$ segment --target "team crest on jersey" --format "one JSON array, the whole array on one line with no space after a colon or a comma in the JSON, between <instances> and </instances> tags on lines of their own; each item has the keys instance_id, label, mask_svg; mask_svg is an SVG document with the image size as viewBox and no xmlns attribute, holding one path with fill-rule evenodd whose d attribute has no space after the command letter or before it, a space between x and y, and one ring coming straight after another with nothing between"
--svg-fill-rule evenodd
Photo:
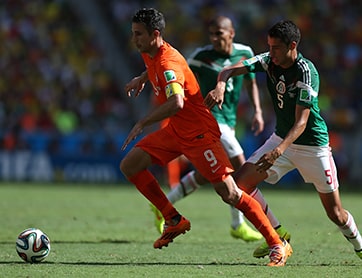
<instances>
[{"instance_id":1,"label":"team crest on jersey","mask_svg":"<svg viewBox=\"0 0 362 278\"><path fill-rule=\"evenodd\" d=\"M300 98L299 96L300 101L309 102L311 101L311 96L310 92L306 89L301 89L300 92Z\"/></svg>"},{"instance_id":2,"label":"team crest on jersey","mask_svg":"<svg viewBox=\"0 0 362 278\"><path fill-rule=\"evenodd\" d=\"M167 70L163 72L165 73L164 74L166 81L166 82L175 81L176 79L176 75L174 71L172 70Z\"/></svg>"},{"instance_id":3,"label":"team crest on jersey","mask_svg":"<svg viewBox=\"0 0 362 278\"><path fill-rule=\"evenodd\" d=\"M286 87L284 82L283 81L279 81L276 86L276 91L280 94L284 94L286 91Z\"/></svg>"}]
</instances>

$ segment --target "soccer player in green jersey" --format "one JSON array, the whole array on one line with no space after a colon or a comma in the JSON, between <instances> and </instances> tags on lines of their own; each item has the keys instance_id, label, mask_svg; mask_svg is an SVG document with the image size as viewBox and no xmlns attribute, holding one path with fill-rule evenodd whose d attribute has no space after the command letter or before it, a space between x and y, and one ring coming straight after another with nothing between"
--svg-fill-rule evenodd
<instances>
[{"instance_id":1,"label":"soccer player in green jersey","mask_svg":"<svg viewBox=\"0 0 362 278\"><path fill-rule=\"evenodd\" d=\"M329 219L334 222L342 233L352 245L358 257L362 259L362 238L351 213L343 208L339 193L339 185L336 168L329 145L329 140L327 126L320 114L318 104L319 82L319 75L313 63L304 57L297 49L301 37L300 30L292 21L286 20L277 23L269 30L267 40L269 47L269 52L261 54L226 68L220 72L215 89L209 92L204 101L207 107L222 106L228 79L235 76L246 74L250 72L266 72L268 89L272 100L276 117L276 126L275 131L271 136L247 161L235 174L238 186L259 201L273 226L283 238L286 234L290 239L290 234L284 229L283 233L280 232L280 224L270 209L257 186L263 180L270 183L275 183L288 172L296 168L300 173L306 182L314 184ZM264 243L254 251L254 257L262 257L268 254Z\"/></svg>"},{"instance_id":2,"label":"soccer player in green jersey","mask_svg":"<svg viewBox=\"0 0 362 278\"><path fill-rule=\"evenodd\" d=\"M191 55L188 61L191 69L197 77L203 96L206 96L208 92L214 88L216 84L218 73L225 67L250 58L254 56L253 51L250 46L234 42L235 30L232 22L230 18L223 16L217 16L211 20L208 25L209 37L211 44L196 49ZM252 121L252 128L257 136L264 129L264 123L262 115L262 110L260 106L259 93L254 72L249 74L234 77L229 79L226 86L227 93L221 110L214 106L211 111L218 123L221 133L221 141L226 152L234 168L237 169L245 162L244 152L238 140L235 136L235 130L239 100L244 84L250 99L253 106L254 114ZM167 195L172 204L193 192L202 185L209 183L198 171L191 171L184 176L181 180ZM261 239L262 235L251 228L245 221L242 213L233 207L231 207L231 225L230 234L235 238L239 238L245 241L253 241ZM154 207L152 208L156 215L155 224L160 233L162 232L163 224L163 219Z\"/></svg>"}]
</instances>

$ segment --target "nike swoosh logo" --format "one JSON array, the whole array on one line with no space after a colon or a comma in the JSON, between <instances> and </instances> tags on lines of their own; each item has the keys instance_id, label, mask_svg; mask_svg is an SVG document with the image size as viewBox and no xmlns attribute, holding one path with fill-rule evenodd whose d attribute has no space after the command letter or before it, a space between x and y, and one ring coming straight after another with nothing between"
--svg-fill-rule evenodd
<instances>
[{"instance_id":1,"label":"nike swoosh logo","mask_svg":"<svg viewBox=\"0 0 362 278\"><path fill-rule=\"evenodd\" d=\"M218 166L216 169L212 169L211 172L214 173L219 170L221 166Z\"/></svg>"}]
</instances>

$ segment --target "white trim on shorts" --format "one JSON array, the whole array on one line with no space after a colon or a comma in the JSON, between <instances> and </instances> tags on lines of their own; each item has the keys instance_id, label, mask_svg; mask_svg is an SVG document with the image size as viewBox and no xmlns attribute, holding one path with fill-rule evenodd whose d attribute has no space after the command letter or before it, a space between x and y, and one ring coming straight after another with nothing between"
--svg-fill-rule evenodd
<instances>
[{"instance_id":1,"label":"white trim on shorts","mask_svg":"<svg viewBox=\"0 0 362 278\"><path fill-rule=\"evenodd\" d=\"M279 158L275 162L271 168L267 170L268 177L264 180L267 182L273 184L277 183L282 177L293 169L297 169L306 183L313 183L317 191L321 193L329 193L338 189L339 185L335 163L329 145L325 146L309 146L305 145L291 144ZM282 138L273 133L262 146L253 153L247 160L247 162L256 163L262 155L275 148L282 142Z\"/></svg>"},{"instance_id":2,"label":"white trim on shorts","mask_svg":"<svg viewBox=\"0 0 362 278\"><path fill-rule=\"evenodd\" d=\"M244 152L239 142L235 136L235 129L230 127L226 124L222 124L218 123L221 134L220 140L229 158L237 157L238 156L243 154Z\"/></svg>"}]
</instances>

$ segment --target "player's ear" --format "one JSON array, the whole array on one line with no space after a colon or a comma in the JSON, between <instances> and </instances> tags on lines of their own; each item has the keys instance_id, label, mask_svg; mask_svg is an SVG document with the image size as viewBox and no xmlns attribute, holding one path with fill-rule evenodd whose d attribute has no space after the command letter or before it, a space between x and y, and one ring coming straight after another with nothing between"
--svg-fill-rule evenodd
<instances>
[{"instance_id":1,"label":"player's ear","mask_svg":"<svg viewBox=\"0 0 362 278\"><path fill-rule=\"evenodd\" d=\"M230 30L230 35L233 40L235 36L235 31L232 27Z\"/></svg>"},{"instance_id":2,"label":"player's ear","mask_svg":"<svg viewBox=\"0 0 362 278\"><path fill-rule=\"evenodd\" d=\"M289 49L292 50L296 49L297 45L298 44L294 41L293 40L290 44Z\"/></svg>"},{"instance_id":3,"label":"player's ear","mask_svg":"<svg viewBox=\"0 0 362 278\"><path fill-rule=\"evenodd\" d=\"M161 37L161 32L158 30L154 30L153 33L154 38Z\"/></svg>"}]
</instances>

